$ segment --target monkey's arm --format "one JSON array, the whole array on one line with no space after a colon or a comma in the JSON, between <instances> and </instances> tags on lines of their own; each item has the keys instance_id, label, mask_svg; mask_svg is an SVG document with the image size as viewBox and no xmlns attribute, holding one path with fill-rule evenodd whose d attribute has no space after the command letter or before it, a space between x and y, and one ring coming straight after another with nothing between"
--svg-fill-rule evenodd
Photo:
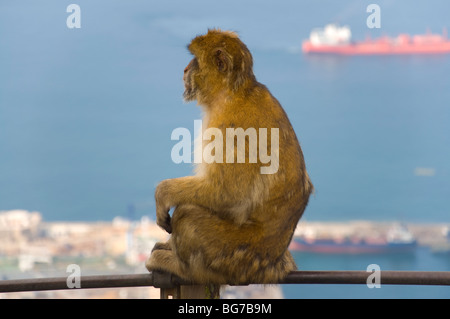
<instances>
[{"instance_id":1,"label":"monkey's arm","mask_svg":"<svg viewBox=\"0 0 450 319\"><path fill-rule=\"evenodd\" d=\"M157 224L171 234L170 214L169 213L170 208L183 204L191 204L211 209L212 212L228 212L233 210L233 207L239 205L242 197L245 192L242 188L237 194L223 188L224 180L207 180L198 176L189 176L185 177L163 180L157 187L155 193L156 208ZM238 216L241 218L246 217Z\"/></svg>"}]
</instances>

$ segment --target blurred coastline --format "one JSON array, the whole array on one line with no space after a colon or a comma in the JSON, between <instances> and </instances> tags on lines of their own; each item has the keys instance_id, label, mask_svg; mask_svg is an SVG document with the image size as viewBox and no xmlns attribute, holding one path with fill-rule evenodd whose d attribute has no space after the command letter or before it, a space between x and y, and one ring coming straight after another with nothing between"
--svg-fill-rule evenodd
<instances>
[{"instance_id":1,"label":"blurred coastline","mask_svg":"<svg viewBox=\"0 0 450 319\"><path fill-rule=\"evenodd\" d=\"M40 213L21 210L0 212L0 279L13 279L67 276L66 269L69 264L79 264L83 275L146 273L145 261L156 242L168 240L168 234L158 227L154 221L144 217L137 221L131 221L118 216L110 222L45 222ZM313 232L333 236L347 234L384 234L395 222L350 221L346 222L320 222L300 221L294 237ZM158 292L153 289L130 289L124 288L99 291L81 290L77 292L65 291L0 294L0 298L48 298L52 297L69 298L158 298ZM450 247L445 231L449 229L450 224L439 223L423 224L407 224L408 228L417 240L419 245L436 252L450 254ZM246 288L228 287L223 294L223 298L283 298L283 291L277 286L267 288L252 285ZM294 256L298 256L299 252L293 252Z\"/></svg>"}]
</instances>

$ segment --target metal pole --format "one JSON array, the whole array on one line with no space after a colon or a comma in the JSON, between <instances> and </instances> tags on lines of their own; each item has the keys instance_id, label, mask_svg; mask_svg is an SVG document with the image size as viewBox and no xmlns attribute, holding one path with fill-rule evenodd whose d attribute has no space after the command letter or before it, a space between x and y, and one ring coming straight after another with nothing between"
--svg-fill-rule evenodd
<instances>
[{"instance_id":1,"label":"metal pole","mask_svg":"<svg viewBox=\"0 0 450 319\"><path fill-rule=\"evenodd\" d=\"M280 284L367 284L367 279L373 273L364 271L296 271L290 273ZM381 284L390 285L450 285L450 272L418 271L381 271L380 274Z\"/></svg>"},{"instance_id":2,"label":"metal pole","mask_svg":"<svg viewBox=\"0 0 450 319\"><path fill-rule=\"evenodd\" d=\"M81 289L102 288L134 287L153 286L157 288L169 289L179 286L188 286L194 284L182 280L170 274L154 272L153 273L124 275L115 275L81 276ZM282 282L272 284L366 284L368 277L373 273L364 271L293 271ZM388 285L441 285L446 286L450 285L450 272L416 271L380 271L381 284ZM56 278L22 279L16 280L0 280L0 293L9 292L57 290L70 289L67 284L67 277L58 277Z\"/></svg>"},{"instance_id":3,"label":"metal pole","mask_svg":"<svg viewBox=\"0 0 450 319\"><path fill-rule=\"evenodd\" d=\"M81 289L96 288L134 287L145 286L154 286L154 280L152 272L147 274L127 275L112 275L90 276L81 276ZM36 278L30 279L8 280L0 281L0 292L11 292L32 291L57 290L72 289L67 286L67 277L57 277L55 278Z\"/></svg>"}]
</instances>

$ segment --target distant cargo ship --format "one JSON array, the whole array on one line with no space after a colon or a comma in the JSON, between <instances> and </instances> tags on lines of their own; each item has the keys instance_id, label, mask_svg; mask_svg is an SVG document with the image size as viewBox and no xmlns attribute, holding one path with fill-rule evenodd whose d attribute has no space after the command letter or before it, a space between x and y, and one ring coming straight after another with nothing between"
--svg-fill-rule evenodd
<instances>
[{"instance_id":1,"label":"distant cargo ship","mask_svg":"<svg viewBox=\"0 0 450 319\"><path fill-rule=\"evenodd\" d=\"M417 241L409 231L403 226L400 225L393 228L383 237L370 237L362 238L358 236L354 236L341 238L335 238L317 237L311 234L294 237L289 247L290 251L300 251L318 253L341 254L357 254L370 253L374 254L381 253L395 253L410 252L414 251L417 246Z\"/></svg>"},{"instance_id":2,"label":"distant cargo ship","mask_svg":"<svg viewBox=\"0 0 450 319\"><path fill-rule=\"evenodd\" d=\"M302 49L304 53L317 53L347 55L385 55L408 54L439 54L450 53L450 42L447 38L447 33L444 29L444 35L427 33L422 35L415 35L401 34L394 38L386 36L376 39L369 39L359 42L352 42L350 28L346 26L342 27L333 24L329 24L322 29L316 29L311 32L309 40L305 40L302 45Z\"/></svg>"}]
</instances>

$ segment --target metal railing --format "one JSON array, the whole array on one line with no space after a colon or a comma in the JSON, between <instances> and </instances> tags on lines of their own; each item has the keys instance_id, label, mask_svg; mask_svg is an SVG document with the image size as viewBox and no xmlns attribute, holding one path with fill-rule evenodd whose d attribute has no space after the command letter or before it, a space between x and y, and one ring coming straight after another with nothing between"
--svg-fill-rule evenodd
<instances>
[{"instance_id":1,"label":"metal railing","mask_svg":"<svg viewBox=\"0 0 450 319\"><path fill-rule=\"evenodd\" d=\"M143 274L117 275L80 276L80 289L107 288L132 287L139 287L152 286L161 289L161 296L167 297L167 294L163 294L163 290L177 289L181 286L193 286L196 284L180 280L182 279L167 273L152 272ZM373 273L365 271L293 271L284 280L273 284L367 284L369 276ZM426 271L380 271L379 276L381 285L431 285L450 286L450 272ZM53 278L24 279L12 280L4 280L0 281L0 293L33 291L56 290L75 289L68 286L67 281L67 277L57 277Z\"/></svg>"}]
</instances>

